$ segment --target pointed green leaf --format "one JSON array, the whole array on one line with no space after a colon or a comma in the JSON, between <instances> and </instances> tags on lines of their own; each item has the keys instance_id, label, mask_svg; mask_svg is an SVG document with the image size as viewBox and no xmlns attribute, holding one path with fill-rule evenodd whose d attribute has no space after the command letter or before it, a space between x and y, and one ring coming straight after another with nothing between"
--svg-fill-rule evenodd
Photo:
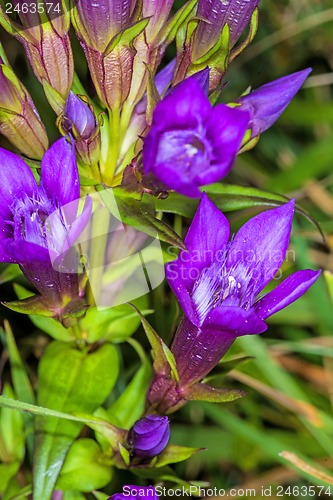
<instances>
[{"instance_id":1,"label":"pointed green leaf","mask_svg":"<svg viewBox=\"0 0 333 500\"><path fill-rule=\"evenodd\" d=\"M121 31L112 39L104 52L105 57L106 56L119 45L124 46L130 47L133 45L133 41L141 34L149 22L149 18L144 18L134 24L128 28L126 28Z\"/></svg>"},{"instance_id":2,"label":"pointed green leaf","mask_svg":"<svg viewBox=\"0 0 333 500\"><path fill-rule=\"evenodd\" d=\"M158 455L155 467L162 467L169 464L173 463L177 463L186 460L195 454L201 451L204 451L204 448L196 448L186 447L175 445L168 445L163 452Z\"/></svg>"},{"instance_id":3,"label":"pointed green leaf","mask_svg":"<svg viewBox=\"0 0 333 500\"><path fill-rule=\"evenodd\" d=\"M121 457L122 457L124 462L127 467L130 465L130 454L128 450L120 443L118 443L118 447Z\"/></svg>"},{"instance_id":4,"label":"pointed green leaf","mask_svg":"<svg viewBox=\"0 0 333 500\"><path fill-rule=\"evenodd\" d=\"M77 412L92 413L102 404L114 386L118 373L118 357L115 348L109 344L104 345L94 352L81 351L61 342L52 342L47 348L41 360L39 367L38 405L63 412ZM36 428L36 436L34 460L34 497L49 500L66 455L71 444L80 432L82 425L69 421L64 422L57 419L46 419L38 417L35 422Z\"/></svg>"},{"instance_id":5,"label":"pointed green leaf","mask_svg":"<svg viewBox=\"0 0 333 500\"><path fill-rule=\"evenodd\" d=\"M175 38L179 29L182 25L187 23L194 15L196 7L197 0L189 0L186 4L182 6L170 20L162 32L160 40L160 43L164 45L169 45Z\"/></svg>"},{"instance_id":6,"label":"pointed green leaf","mask_svg":"<svg viewBox=\"0 0 333 500\"><path fill-rule=\"evenodd\" d=\"M246 395L246 392L239 390L229 389L225 389L213 387L207 385L202 383L197 383L192 386L187 388L184 394L184 398L190 401L203 401L220 403L225 402L230 402L240 398Z\"/></svg>"},{"instance_id":7,"label":"pointed green leaf","mask_svg":"<svg viewBox=\"0 0 333 500\"><path fill-rule=\"evenodd\" d=\"M170 350L163 341L158 335L149 323L142 315L138 309L131 303L131 307L136 311L140 318L148 340L152 348L154 360L154 368L156 372L164 372L167 368L167 370L171 369L171 374L176 381L180 380L179 379L176 364L175 358Z\"/></svg>"}]
</instances>

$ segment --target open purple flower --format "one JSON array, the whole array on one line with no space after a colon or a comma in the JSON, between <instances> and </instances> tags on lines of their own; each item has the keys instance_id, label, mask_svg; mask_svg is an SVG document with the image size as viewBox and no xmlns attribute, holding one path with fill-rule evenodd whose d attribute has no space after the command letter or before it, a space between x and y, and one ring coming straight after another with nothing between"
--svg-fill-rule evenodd
<instances>
[{"instance_id":1,"label":"open purple flower","mask_svg":"<svg viewBox=\"0 0 333 500\"><path fill-rule=\"evenodd\" d=\"M268 129L281 115L300 88L311 71L311 67L307 69L288 75L268 83L239 98L237 102L240 104L240 109L250 112L250 127L252 130L252 137L256 136Z\"/></svg>"},{"instance_id":2,"label":"open purple flower","mask_svg":"<svg viewBox=\"0 0 333 500\"><path fill-rule=\"evenodd\" d=\"M293 200L282 206L262 213L254 217L241 228L229 243L229 223L225 217L204 194L185 240L189 252L181 251L176 261L167 264L166 273L169 284L177 297L184 312L185 317L178 330L171 348L176 360L181 383L185 385L201 380L219 361L238 336L263 333L267 328L266 319L300 297L318 278L320 271L307 270L299 271L288 277L272 291L262 297L258 296L273 278L283 261L288 247L294 210Z\"/></svg>"},{"instance_id":3,"label":"open purple flower","mask_svg":"<svg viewBox=\"0 0 333 500\"><path fill-rule=\"evenodd\" d=\"M68 259L68 252L75 252L73 244L85 227L90 217L91 206L88 200L81 215L77 217L78 202L80 195L80 187L75 155L72 145L64 138L57 141L45 154L42 160L40 185L38 185L29 167L19 156L0 148L1 165L0 180L2 188L0 194L0 212L1 242L0 261L18 263L28 280L32 282L43 298L53 311L51 315L60 318L64 309L69 303L82 297L84 292L80 287L79 264L78 257L74 254ZM51 264L51 259L61 258L67 254L67 262L73 263L73 268L64 273L56 271ZM52 217L52 224L47 224L48 217L55 213L57 217Z\"/></svg>"},{"instance_id":4,"label":"open purple flower","mask_svg":"<svg viewBox=\"0 0 333 500\"><path fill-rule=\"evenodd\" d=\"M152 126L144 142L143 153L143 161L145 174L151 173L169 188L190 197L199 197L201 193L197 187L217 181L229 173L249 123L249 117L248 113L220 104L213 108L200 85L194 78L190 77L180 84L155 107Z\"/></svg>"},{"instance_id":5,"label":"open purple flower","mask_svg":"<svg viewBox=\"0 0 333 500\"><path fill-rule=\"evenodd\" d=\"M170 436L170 426L168 417L156 415L149 415L137 421L129 432L129 439L133 457L143 459L151 458L162 452L169 442Z\"/></svg>"}]
</instances>

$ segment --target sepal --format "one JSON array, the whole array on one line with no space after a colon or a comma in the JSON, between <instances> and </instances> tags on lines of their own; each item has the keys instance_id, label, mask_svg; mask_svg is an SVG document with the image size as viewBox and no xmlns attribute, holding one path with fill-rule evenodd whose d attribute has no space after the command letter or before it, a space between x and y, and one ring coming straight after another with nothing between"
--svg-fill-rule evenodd
<instances>
[{"instance_id":1,"label":"sepal","mask_svg":"<svg viewBox=\"0 0 333 500\"><path fill-rule=\"evenodd\" d=\"M189 401L202 401L219 403L230 402L245 396L246 392L240 390L232 389L227 389L214 387L201 383L197 383L184 389L184 398Z\"/></svg>"},{"instance_id":2,"label":"sepal","mask_svg":"<svg viewBox=\"0 0 333 500\"><path fill-rule=\"evenodd\" d=\"M186 460L192 456L207 449L203 448L197 448L187 447L175 445L168 445L163 452L158 455L156 461L154 465L156 468L165 466L169 464L178 463Z\"/></svg>"},{"instance_id":3,"label":"sepal","mask_svg":"<svg viewBox=\"0 0 333 500\"><path fill-rule=\"evenodd\" d=\"M156 373L170 373L172 379L178 382L179 378L176 363L174 356L170 350L167 346L136 307L132 304L130 304L136 312L140 318L141 322L146 334L148 340L151 346L154 360L153 366Z\"/></svg>"}]
</instances>

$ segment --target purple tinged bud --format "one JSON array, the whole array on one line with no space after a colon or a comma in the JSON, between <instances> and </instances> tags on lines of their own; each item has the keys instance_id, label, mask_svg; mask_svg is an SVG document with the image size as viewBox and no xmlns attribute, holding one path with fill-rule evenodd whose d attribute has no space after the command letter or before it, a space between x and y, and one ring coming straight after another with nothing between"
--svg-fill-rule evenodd
<instances>
[{"instance_id":1,"label":"purple tinged bud","mask_svg":"<svg viewBox=\"0 0 333 500\"><path fill-rule=\"evenodd\" d=\"M252 130L252 138L270 128L283 112L302 85L312 69L307 67L307 69L288 75L264 85L246 95L239 98L237 102L240 104L240 109L247 110L250 114L250 127Z\"/></svg>"},{"instance_id":2,"label":"purple tinged bud","mask_svg":"<svg viewBox=\"0 0 333 500\"><path fill-rule=\"evenodd\" d=\"M76 150L80 158L85 165L94 165L98 163L100 155L101 141L98 123L92 109L85 101L70 91L69 95L67 99L63 116L61 122L61 128L64 134L70 133L74 137Z\"/></svg>"},{"instance_id":3,"label":"purple tinged bud","mask_svg":"<svg viewBox=\"0 0 333 500\"><path fill-rule=\"evenodd\" d=\"M36 108L28 92L18 79L10 67L5 65L0 57L0 86L1 90L0 97L0 132L20 151L25 155L33 159L40 160L48 147L48 139L44 125L41 121Z\"/></svg>"},{"instance_id":4,"label":"purple tinged bud","mask_svg":"<svg viewBox=\"0 0 333 500\"><path fill-rule=\"evenodd\" d=\"M169 16L174 0L143 0L143 9L142 16L145 18L150 16L150 20L145 31L148 44L151 43L157 36L163 27Z\"/></svg>"},{"instance_id":5,"label":"purple tinged bud","mask_svg":"<svg viewBox=\"0 0 333 500\"><path fill-rule=\"evenodd\" d=\"M73 82L74 70L74 65L72 51L68 32L70 27L69 16L67 12L59 13L54 17L49 14L47 21L41 22L37 13L33 13L28 9L28 13L23 13L23 9L20 10L20 16L21 26L15 23L7 16L2 7L0 7L1 11L0 21L5 29L9 30L23 45L30 63L35 74L44 87L50 103L58 115L61 113L64 102ZM59 95L50 97L50 93L47 88L48 84ZM22 0L16 0L17 4L27 4ZM43 16L47 16L46 11Z\"/></svg>"},{"instance_id":6,"label":"purple tinged bud","mask_svg":"<svg viewBox=\"0 0 333 500\"><path fill-rule=\"evenodd\" d=\"M201 20L198 25L195 36L193 48L193 56L194 60L200 59L204 55L216 44L225 25L228 24L230 32L230 47L232 48L250 21L253 12L258 5L260 0L199 0L198 6L197 15Z\"/></svg>"},{"instance_id":7,"label":"purple tinged bud","mask_svg":"<svg viewBox=\"0 0 333 500\"><path fill-rule=\"evenodd\" d=\"M104 52L113 37L121 31L131 25L135 20L137 0L80 0L74 9L74 16L80 38L90 47L100 52Z\"/></svg>"},{"instance_id":8,"label":"purple tinged bud","mask_svg":"<svg viewBox=\"0 0 333 500\"><path fill-rule=\"evenodd\" d=\"M79 136L83 139L89 139L96 129L97 123L94 114L86 103L71 91L70 92L66 104L64 112L64 118L68 125L67 132L71 132L73 126L75 130Z\"/></svg>"},{"instance_id":9,"label":"purple tinged bud","mask_svg":"<svg viewBox=\"0 0 333 500\"><path fill-rule=\"evenodd\" d=\"M168 417L156 415L149 415L137 421L129 432L129 441L133 458L147 459L155 456L162 452L168 444L170 437L170 426Z\"/></svg>"}]
</instances>

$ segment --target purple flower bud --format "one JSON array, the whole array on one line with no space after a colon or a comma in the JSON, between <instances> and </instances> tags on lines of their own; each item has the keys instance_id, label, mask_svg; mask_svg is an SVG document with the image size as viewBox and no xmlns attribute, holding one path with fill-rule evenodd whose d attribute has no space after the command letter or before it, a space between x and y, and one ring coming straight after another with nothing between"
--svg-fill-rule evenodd
<instances>
[{"instance_id":1,"label":"purple flower bud","mask_svg":"<svg viewBox=\"0 0 333 500\"><path fill-rule=\"evenodd\" d=\"M94 165L98 163L100 155L101 140L100 136L99 127L95 116L91 108L79 97L70 91L66 104L61 124L62 132L69 133L74 137L75 141L76 150L82 162L86 165Z\"/></svg>"},{"instance_id":2,"label":"purple flower bud","mask_svg":"<svg viewBox=\"0 0 333 500\"><path fill-rule=\"evenodd\" d=\"M74 66L72 52L69 35L70 22L68 12L57 13L56 17L48 13L49 4L45 5L43 23L37 12L33 13L31 9L24 9L23 6L27 6L26 0L16 0L16 4L21 5L19 17L22 24L13 23L5 12L3 7L1 7L0 23L16 37L23 45L30 63L35 74L39 81L45 86L45 82L49 85L59 94L59 98L54 96L49 100L58 115L62 111L62 107L70 89L72 84L74 72ZM63 5L60 1L57 5L62 9L64 9ZM45 15L47 19L45 22Z\"/></svg>"},{"instance_id":3,"label":"purple flower bud","mask_svg":"<svg viewBox=\"0 0 333 500\"><path fill-rule=\"evenodd\" d=\"M155 489L151 486L147 487L131 485L125 485L123 488L123 493L117 493L108 498L108 500L137 500L141 499L150 500L159 500L159 496L157 494Z\"/></svg>"},{"instance_id":4,"label":"purple flower bud","mask_svg":"<svg viewBox=\"0 0 333 500\"><path fill-rule=\"evenodd\" d=\"M93 135L96 130L97 125L95 117L88 105L71 91L67 99L65 108L64 113L64 119L67 124L66 129L67 132L71 132L73 127L75 128L75 132L83 139L89 139Z\"/></svg>"},{"instance_id":5,"label":"purple flower bud","mask_svg":"<svg viewBox=\"0 0 333 500\"><path fill-rule=\"evenodd\" d=\"M288 75L264 85L244 96L240 97L237 102L240 104L240 109L250 112L250 127L252 130L252 138L268 129L278 119L302 85L312 69L307 67L307 69Z\"/></svg>"},{"instance_id":6,"label":"purple flower bud","mask_svg":"<svg viewBox=\"0 0 333 500\"><path fill-rule=\"evenodd\" d=\"M153 114L152 126L145 139L143 149L143 162L145 174L152 173L169 188L191 197L199 197L201 193L197 187L218 181L227 174L230 170L240 146L249 122L249 115L235 108L220 104L212 108L207 97L194 77L190 77L181 83L157 105Z\"/></svg>"},{"instance_id":7,"label":"purple flower bud","mask_svg":"<svg viewBox=\"0 0 333 500\"><path fill-rule=\"evenodd\" d=\"M168 417L164 416L162 417L158 415L149 415L137 421L129 432L129 440L133 457L143 459L151 458L162 452L167 445L170 438L170 429Z\"/></svg>"},{"instance_id":8,"label":"purple flower bud","mask_svg":"<svg viewBox=\"0 0 333 500\"><path fill-rule=\"evenodd\" d=\"M145 34L146 34L147 42L150 43L158 34L162 28L166 21L168 17L172 7L174 0L143 0L143 9L142 16L145 18L150 16L150 20L147 26Z\"/></svg>"},{"instance_id":9,"label":"purple flower bud","mask_svg":"<svg viewBox=\"0 0 333 500\"><path fill-rule=\"evenodd\" d=\"M0 97L0 132L15 146L24 154L30 158L40 160L48 147L48 139L44 125L41 121L36 108L29 94L25 88L17 78L11 68L5 65L0 57L0 86L1 90Z\"/></svg>"},{"instance_id":10,"label":"purple flower bud","mask_svg":"<svg viewBox=\"0 0 333 500\"><path fill-rule=\"evenodd\" d=\"M216 44L225 25L228 24L230 32L230 47L232 48L242 33L249 22L253 12L258 5L260 0L199 0L198 5L197 15L201 20L196 31L193 48L193 57L195 61L204 55Z\"/></svg>"},{"instance_id":11,"label":"purple flower bud","mask_svg":"<svg viewBox=\"0 0 333 500\"><path fill-rule=\"evenodd\" d=\"M100 52L104 52L113 37L121 31L131 25L135 20L137 0L80 0L75 7L73 12L78 33L81 39L90 47Z\"/></svg>"}]
</instances>

